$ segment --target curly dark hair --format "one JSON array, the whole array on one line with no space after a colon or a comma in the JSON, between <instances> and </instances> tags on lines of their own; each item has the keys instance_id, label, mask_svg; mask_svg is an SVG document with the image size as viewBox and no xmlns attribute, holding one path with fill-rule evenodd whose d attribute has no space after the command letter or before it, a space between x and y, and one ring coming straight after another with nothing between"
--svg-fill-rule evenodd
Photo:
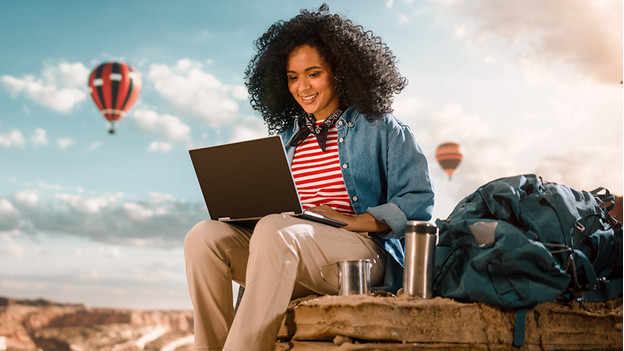
<instances>
[{"instance_id":1,"label":"curly dark hair","mask_svg":"<svg viewBox=\"0 0 624 351\"><path fill-rule=\"evenodd\" d=\"M317 49L322 57L329 63L336 80L336 89L342 105L352 105L370 121L383 114L392 112L393 95L400 93L407 83L407 79L401 76L396 65L396 58L386 44L371 32L336 14L329 14L329 7L324 3L316 13L301 9L300 14L289 20L276 22L254 43L258 53L250 61L245 71L245 83L249 91L251 107L260 112L271 134L285 130L294 123L295 117L305 112L292 96L288 88L286 73L287 57L297 47L306 44Z\"/></svg>"}]
</instances>

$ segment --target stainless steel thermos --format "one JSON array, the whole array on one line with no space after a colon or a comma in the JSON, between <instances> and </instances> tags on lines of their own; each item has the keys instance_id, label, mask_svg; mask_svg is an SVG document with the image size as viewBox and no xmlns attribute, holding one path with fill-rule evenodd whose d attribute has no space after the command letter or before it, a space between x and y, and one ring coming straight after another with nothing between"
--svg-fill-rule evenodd
<instances>
[{"instance_id":1,"label":"stainless steel thermos","mask_svg":"<svg viewBox=\"0 0 624 351\"><path fill-rule=\"evenodd\" d=\"M432 294L435 254L435 247L438 230L437 226L433 223L422 221L409 221L406 226L405 241L405 261L403 283L403 292L411 296L418 296L424 298L431 298Z\"/></svg>"}]
</instances>

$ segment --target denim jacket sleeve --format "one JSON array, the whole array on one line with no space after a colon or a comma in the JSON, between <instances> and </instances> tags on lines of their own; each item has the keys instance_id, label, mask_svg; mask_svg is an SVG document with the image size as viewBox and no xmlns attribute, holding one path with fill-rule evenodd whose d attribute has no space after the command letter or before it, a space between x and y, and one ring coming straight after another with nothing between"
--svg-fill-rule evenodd
<instances>
[{"instance_id":1,"label":"denim jacket sleeve","mask_svg":"<svg viewBox=\"0 0 624 351\"><path fill-rule=\"evenodd\" d=\"M408 220L429 220L433 209L434 195L428 169L428 163L420 147L416 141L408 126L403 124L391 116L386 116L383 121L386 125L387 141L380 150L381 154L385 152L386 202L368 207L367 212L374 216L377 220L384 222L391 228L391 232L383 238L403 238L405 234L405 226ZM383 190L384 185L380 184Z\"/></svg>"}]
</instances>

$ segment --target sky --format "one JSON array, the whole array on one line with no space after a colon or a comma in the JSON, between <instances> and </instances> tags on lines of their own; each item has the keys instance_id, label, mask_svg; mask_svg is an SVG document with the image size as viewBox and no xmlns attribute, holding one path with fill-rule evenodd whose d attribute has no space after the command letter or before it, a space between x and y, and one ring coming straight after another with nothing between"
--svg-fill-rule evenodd
<instances>
[{"instance_id":1,"label":"sky","mask_svg":"<svg viewBox=\"0 0 624 351\"><path fill-rule=\"evenodd\" d=\"M242 75L254 52L253 42L276 20L287 20L303 9L318 9L322 1L265 0L261 1L197 0L171 1L31 1L1 0L0 5L0 273L0 296L39 298L104 307L155 309L191 309L184 272L183 244L186 231L208 215L188 154L189 149L266 136L268 128L250 107ZM528 173L584 191L603 186L618 194L623 194L622 2L613 0L380 0L328 0L329 9L380 35L396 55L400 71L410 82L394 102L394 114L410 127L428 159L436 194L435 218L445 218L461 199L492 179ZM115 135L108 134L106 123L88 94L87 77L98 64L111 61L125 62L139 70L143 84L139 100L119 124ZM461 143L464 158L450 181L435 160L435 147L446 141Z\"/></svg>"}]
</instances>

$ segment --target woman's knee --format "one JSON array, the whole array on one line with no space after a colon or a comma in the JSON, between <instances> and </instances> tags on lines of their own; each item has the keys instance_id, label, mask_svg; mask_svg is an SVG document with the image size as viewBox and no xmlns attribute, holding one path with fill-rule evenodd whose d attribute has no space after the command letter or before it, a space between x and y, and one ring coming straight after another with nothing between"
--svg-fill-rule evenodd
<instances>
[{"instance_id":1,"label":"woman's knee","mask_svg":"<svg viewBox=\"0 0 624 351\"><path fill-rule=\"evenodd\" d=\"M191 254L193 248L204 248L208 247L213 249L220 245L220 243L232 236L232 230L230 229L228 224L218 221L206 220L197 223L194 227L190 229L186 235L184 244L185 254Z\"/></svg>"},{"instance_id":2,"label":"woman's knee","mask_svg":"<svg viewBox=\"0 0 624 351\"><path fill-rule=\"evenodd\" d=\"M276 232L282 228L285 220L286 215L278 214L270 214L265 216L258 221L254 229L254 234L259 233L263 236L263 233L269 233Z\"/></svg>"},{"instance_id":3,"label":"woman's knee","mask_svg":"<svg viewBox=\"0 0 624 351\"><path fill-rule=\"evenodd\" d=\"M270 214L259 220L255 227L250 243L250 249L262 247L262 251L268 247L275 246L281 247L285 244L290 247L293 242L296 241L297 230L294 226L298 224L294 218L290 216L281 214Z\"/></svg>"},{"instance_id":4,"label":"woman's knee","mask_svg":"<svg viewBox=\"0 0 624 351\"><path fill-rule=\"evenodd\" d=\"M187 233L185 238L184 247L191 246L195 246L203 242L206 235L210 230L211 224L212 221L202 221L195 224Z\"/></svg>"}]
</instances>

